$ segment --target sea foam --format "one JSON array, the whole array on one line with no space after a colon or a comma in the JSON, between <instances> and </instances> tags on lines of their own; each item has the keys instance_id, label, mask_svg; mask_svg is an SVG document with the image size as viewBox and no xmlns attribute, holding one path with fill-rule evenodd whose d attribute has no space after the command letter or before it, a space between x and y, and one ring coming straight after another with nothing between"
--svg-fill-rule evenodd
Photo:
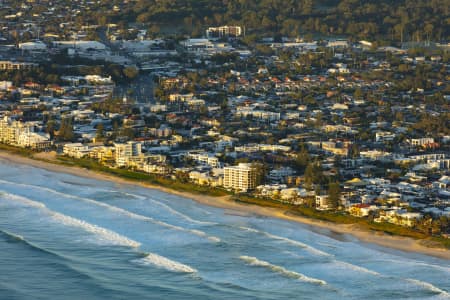
<instances>
[{"instance_id":1,"label":"sea foam","mask_svg":"<svg viewBox=\"0 0 450 300\"><path fill-rule=\"evenodd\" d=\"M151 198L131 193L123 192L124 191L105 190L106 192L123 194L123 195L135 198L141 200L148 200L157 205L162 207L168 211L172 214L180 217L186 220L191 223L203 225L214 225L218 223L204 221L196 220L176 210L170 206L166 204Z\"/></svg>"},{"instance_id":2,"label":"sea foam","mask_svg":"<svg viewBox=\"0 0 450 300\"><path fill-rule=\"evenodd\" d=\"M87 221L77 219L54 211L51 215L54 220L64 225L69 226L80 228L97 236L98 240L96 240L102 244L108 244L113 245L126 246L136 248L142 245L138 242L128 238L115 232L105 228L86 222Z\"/></svg>"},{"instance_id":3,"label":"sea foam","mask_svg":"<svg viewBox=\"0 0 450 300\"><path fill-rule=\"evenodd\" d=\"M430 291L439 295L440 297L440 299L450 299L450 293L439 288L430 283L423 281L415 279L411 279L409 278L404 280L411 283L417 286Z\"/></svg>"},{"instance_id":4,"label":"sea foam","mask_svg":"<svg viewBox=\"0 0 450 300\"><path fill-rule=\"evenodd\" d=\"M329 257L333 255L330 254L313 247L301 242L284 237L276 235L263 231L252 228L246 227L241 226L240 228L247 231L261 234L273 239L285 242L287 243L301 248L304 249L312 254L321 256L325 256Z\"/></svg>"},{"instance_id":5,"label":"sea foam","mask_svg":"<svg viewBox=\"0 0 450 300\"><path fill-rule=\"evenodd\" d=\"M169 271L177 272L182 273L196 273L197 270L189 266L173 260L167 258L154 253L148 253L144 258L133 260L133 262L142 265L153 265L157 267L165 269Z\"/></svg>"},{"instance_id":6,"label":"sea foam","mask_svg":"<svg viewBox=\"0 0 450 300\"><path fill-rule=\"evenodd\" d=\"M188 221L189 222L196 224L205 225L216 225L217 223L205 221L201 221L193 219L190 217L174 209L168 205L164 203L157 201L153 199L149 199L152 203L156 204L164 208L168 211L174 215L176 215Z\"/></svg>"},{"instance_id":7,"label":"sea foam","mask_svg":"<svg viewBox=\"0 0 450 300\"><path fill-rule=\"evenodd\" d=\"M17 202L30 207L37 208L42 210L46 213L55 221L64 225L74 227L80 228L97 236L99 242L104 243L115 245L127 246L132 247L139 247L140 243L137 242L110 230L87 222L49 209L43 204L39 202L20 196L8 193L4 199L17 203Z\"/></svg>"},{"instance_id":8,"label":"sea foam","mask_svg":"<svg viewBox=\"0 0 450 300\"><path fill-rule=\"evenodd\" d=\"M381 276L381 274L375 271L371 270L368 269L361 266L356 265L342 261L335 260L334 262L336 265L344 267L351 270L359 272L364 273L370 274L376 276Z\"/></svg>"},{"instance_id":9,"label":"sea foam","mask_svg":"<svg viewBox=\"0 0 450 300\"><path fill-rule=\"evenodd\" d=\"M46 208L46 206L42 203L38 202L28 199L28 198L13 194L3 191L1 191L2 195L1 196L5 199L13 201L15 204L19 204L31 207L38 208Z\"/></svg>"},{"instance_id":10,"label":"sea foam","mask_svg":"<svg viewBox=\"0 0 450 300\"><path fill-rule=\"evenodd\" d=\"M266 268L272 271L280 274L286 277L293 278L298 280L304 282L322 285L327 285L326 281L320 279L312 278L300 273L288 270L283 267L276 265L270 263L259 259L255 257L247 256L240 256L239 258L247 263L252 266L257 266Z\"/></svg>"},{"instance_id":11,"label":"sea foam","mask_svg":"<svg viewBox=\"0 0 450 300\"><path fill-rule=\"evenodd\" d=\"M5 183L20 186L24 186L37 189L43 190L56 195L60 195L62 197L81 201L105 208L109 210L126 216L134 219L149 222L174 230L186 232L200 237L205 238L212 242L216 243L221 241L220 238L214 236L210 236L203 231L197 230L188 229L175 225L170 224L159 220L157 220L151 217L138 214L119 207L88 198L73 195L61 192L48 188L40 186L25 184L11 182L3 180L0 180L0 183Z\"/></svg>"}]
</instances>

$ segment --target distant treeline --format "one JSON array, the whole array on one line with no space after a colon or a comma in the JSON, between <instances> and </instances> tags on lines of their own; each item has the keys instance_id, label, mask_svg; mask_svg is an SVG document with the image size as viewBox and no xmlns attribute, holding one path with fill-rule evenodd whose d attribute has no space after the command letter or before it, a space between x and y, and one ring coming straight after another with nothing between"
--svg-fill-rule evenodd
<instances>
[{"instance_id":1,"label":"distant treeline","mask_svg":"<svg viewBox=\"0 0 450 300\"><path fill-rule=\"evenodd\" d=\"M137 0L124 5L122 1L107 4L121 7L120 11L109 10L110 14L104 16L104 11L98 12L99 18L103 17L105 22L125 22L142 23L155 32L176 26L184 33L196 35L202 35L206 26L229 25L240 25L245 27L247 34L262 33L268 35L297 36L306 34L337 35L343 35L358 39L371 39L399 41L440 41L449 39L450 29L450 0L295 0Z\"/></svg>"}]
</instances>

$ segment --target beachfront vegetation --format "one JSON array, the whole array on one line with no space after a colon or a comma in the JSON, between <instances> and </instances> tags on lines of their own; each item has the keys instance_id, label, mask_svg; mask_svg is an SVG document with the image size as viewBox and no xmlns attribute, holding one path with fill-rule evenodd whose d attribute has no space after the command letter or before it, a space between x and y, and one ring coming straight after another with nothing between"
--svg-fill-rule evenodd
<instances>
[{"instance_id":1,"label":"beachfront vegetation","mask_svg":"<svg viewBox=\"0 0 450 300\"><path fill-rule=\"evenodd\" d=\"M80 167L93 171L116 176L125 179L142 183L164 187L172 190L197 194L202 194L212 196L224 196L228 194L225 190L198 185L184 181L175 180L170 178L156 175L133 171L128 169L118 168L111 168L103 165L93 160L87 159L75 159L62 156L59 155L56 162L64 165Z\"/></svg>"},{"instance_id":2,"label":"beachfront vegetation","mask_svg":"<svg viewBox=\"0 0 450 300\"><path fill-rule=\"evenodd\" d=\"M283 203L274 200L251 197L251 196L240 195L232 198L237 202L279 209L285 211L285 215L291 215L305 217L317 220L321 220L334 223L343 224L353 224L357 228L370 231L383 232L384 234L402 236L417 239L422 239L427 240L429 246L444 247L450 250L450 239L430 235L417 229L409 228L385 222L377 223L365 218L360 218L352 216L344 212L336 211L320 211L308 206L300 206Z\"/></svg>"}]
</instances>

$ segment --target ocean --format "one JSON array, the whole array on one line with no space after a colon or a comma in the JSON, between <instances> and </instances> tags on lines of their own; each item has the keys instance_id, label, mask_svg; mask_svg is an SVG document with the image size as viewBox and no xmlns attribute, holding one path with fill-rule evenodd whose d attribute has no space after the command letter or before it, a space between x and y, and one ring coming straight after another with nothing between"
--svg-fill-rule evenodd
<instances>
[{"instance_id":1,"label":"ocean","mask_svg":"<svg viewBox=\"0 0 450 300\"><path fill-rule=\"evenodd\" d=\"M450 299L450 263L446 260L414 253L408 253L360 242L351 236L279 219L242 214L235 211L205 206L185 198L146 188L79 177L0 160L0 299L253 299Z\"/></svg>"}]
</instances>

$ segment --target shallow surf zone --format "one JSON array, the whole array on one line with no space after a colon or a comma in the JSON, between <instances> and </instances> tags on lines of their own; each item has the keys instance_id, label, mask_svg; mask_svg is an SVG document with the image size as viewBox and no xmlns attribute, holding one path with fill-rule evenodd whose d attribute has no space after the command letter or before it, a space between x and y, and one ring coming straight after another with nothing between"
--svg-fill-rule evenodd
<instances>
[{"instance_id":1,"label":"shallow surf zone","mask_svg":"<svg viewBox=\"0 0 450 300\"><path fill-rule=\"evenodd\" d=\"M298 247L304 249L312 254L321 256L330 257L334 255L325 252L313 247L301 242L284 237L272 234L267 232L252 228L241 226L239 228L246 231L261 234L272 239L282 241L284 242Z\"/></svg>"},{"instance_id":2,"label":"shallow surf zone","mask_svg":"<svg viewBox=\"0 0 450 300\"><path fill-rule=\"evenodd\" d=\"M450 293L439 288L430 283L415 279L411 279L409 278L404 280L408 282L414 284L414 285L434 293L438 295L439 297L439 299L450 299Z\"/></svg>"},{"instance_id":3,"label":"shallow surf zone","mask_svg":"<svg viewBox=\"0 0 450 300\"><path fill-rule=\"evenodd\" d=\"M285 277L296 279L303 282L317 284L326 286L327 282L323 280L310 277L300 273L294 271L288 270L283 267L276 265L270 263L259 259L255 257L247 256L240 256L239 258L248 264L252 266L263 267L268 269Z\"/></svg>"},{"instance_id":4,"label":"shallow surf zone","mask_svg":"<svg viewBox=\"0 0 450 300\"><path fill-rule=\"evenodd\" d=\"M97 236L98 240L97 241L101 244L108 244L122 246L126 246L136 248L142 245L138 242L128 238L108 229L89 223L83 220L81 220L56 212L52 212L52 217L55 221L59 222L64 225L69 226L76 227L80 228Z\"/></svg>"},{"instance_id":5,"label":"shallow surf zone","mask_svg":"<svg viewBox=\"0 0 450 300\"><path fill-rule=\"evenodd\" d=\"M52 210L48 209L43 203L35 201L25 197L3 192L2 197L5 200L17 205L18 204L33 208L39 209L48 215L54 222L67 226L79 228L96 236L96 242L100 244L116 245L136 248L140 246L139 242L135 241L108 229L99 226Z\"/></svg>"},{"instance_id":6,"label":"shallow surf zone","mask_svg":"<svg viewBox=\"0 0 450 300\"><path fill-rule=\"evenodd\" d=\"M140 220L145 222L149 222L174 230L186 232L204 238L208 239L210 242L217 243L221 242L221 239L215 236L210 236L204 232L199 230L191 229L167 223L163 221L158 220L152 217L138 214L119 207L114 206L103 202L92 199L70 194L62 192L49 188L41 186L18 183L2 180L0 180L0 183L3 183L17 186L21 186L29 188L39 189L53 194L58 195L64 198L72 199L80 201L101 207L105 208L113 212L118 213L133 219Z\"/></svg>"},{"instance_id":7,"label":"shallow surf zone","mask_svg":"<svg viewBox=\"0 0 450 300\"><path fill-rule=\"evenodd\" d=\"M0 197L6 200L10 200L11 201L15 203L13 204L19 205L36 208L40 208L45 209L46 207L43 203L37 202L22 196L17 195L9 193L5 191L0 191Z\"/></svg>"},{"instance_id":8,"label":"shallow surf zone","mask_svg":"<svg viewBox=\"0 0 450 300\"><path fill-rule=\"evenodd\" d=\"M99 189L98 192L103 192L122 195L126 197L131 197L138 200L145 201L149 201L154 204L159 206L166 210L170 213L174 215L178 216L187 221L194 224L207 225L216 225L217 223L205 221L197 220L194 219L189 216L182 213L173 208L167 204L151 198L152 197L148 197L132 193L124 192L125 191L107 190L103 190Z\"/></svg>"},{"instance_id":9,"label":"shallow surf zone","mask_svg":"<svg viewBox=\"0 0 450 300\"><path fill-rule=\"evenodd\" d=\"M146 253L144 258L133 260L131 262L141 265L145 266L152 265L156 267L164 269L169 271L181 273L197 273L197 270L189 266L179 262L172 260L160 255L153 253Z\"/></svg>"},{"instance_id":10,"label":"shallow surf zone","mask_svg":"<svg viewBox=\"0 0 450 300\"><path fill-rule=\"evenodd\" d=\"M371 270L368 269L361 266L356 265L342 261L336 260L333 263L337 265L338 266L352 270L358 272L362 273L366 273L375 276L382 276L381 274L375 271Z\"/></svg>"}]
</instances>

